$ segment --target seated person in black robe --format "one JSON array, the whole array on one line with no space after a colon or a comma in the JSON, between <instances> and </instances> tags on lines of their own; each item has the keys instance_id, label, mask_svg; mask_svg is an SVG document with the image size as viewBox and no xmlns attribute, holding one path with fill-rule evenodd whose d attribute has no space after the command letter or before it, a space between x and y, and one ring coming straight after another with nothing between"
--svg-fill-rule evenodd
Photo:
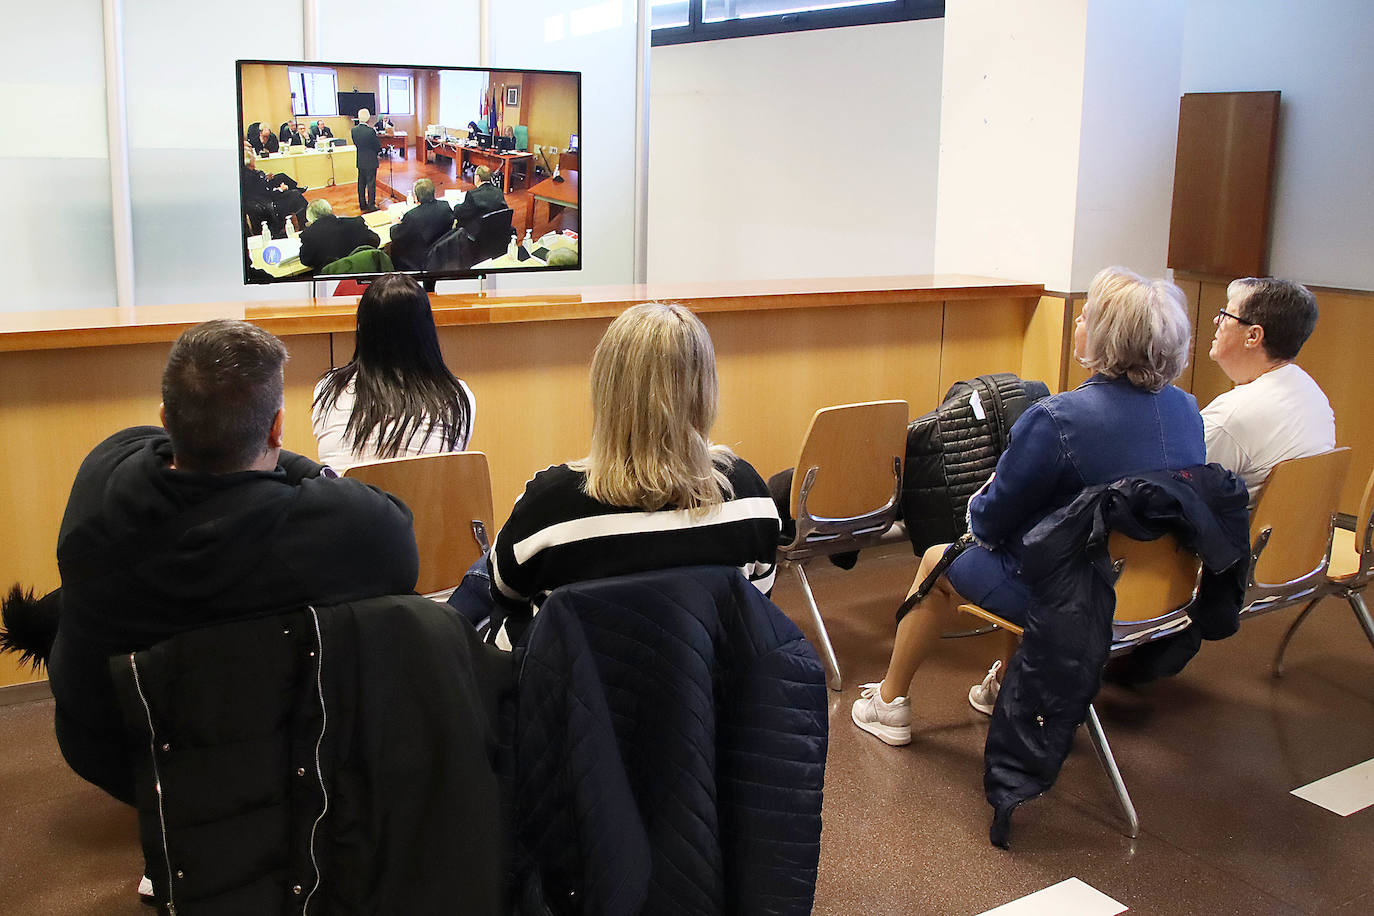
<instances>
[{"instance_id":1,"label":"seated person in black robe","mask_svg":"<svg viewBox=\"0 0 1374 916\"><path fill-rule=\"evenodd\" d=\"M320 138L333 138L332 130L327 126L322 124L318 121L312 121L307 138L307 145L311 147L316 147L320 145L319 142Z\"/></svg>"},{"instance_id":2,"label":"seated person in black robe","mask_svg":"<svg viewBox=\"0 0 1374 916\"><path fill-rule=\"evenodd\" d=\"M270 153L275 153L279 151L280 145L276 136L267 126L260 126L259 131L259 142L254 145L255 152L260 155Z\"/></svg>"},{"instance_id":3,"label":"seated person in black robe","mask_svg":"<svg viewBox=\"0 0 1374 916\"><path fill-rule=\"evenodd\" d=\"M293 118L281 126L278 136L281 146L298 145L304 145L305 141L305 137L299 126L299 122Z\"/></svg>"},{"instance_id":4,"label":"seated person in black robe","mask_svg":"<svg viewBox=\"0 0 1374 916\"><path fill-rule=\"evenodd\" d=\"M269 176L256 168L256 159L250 146L245 143L241 176L244 207L253 231L260 231L262 224L266 222L274 238L285 237L285 220L292 215L305 211L307 204L303 191L308 190L289 177L280 173Z\"/></svg>"},{"instance_id":5,"label":"seated person in black robe","mask_svg":"<svg viewBox=\"0 0 1374 916\"><path fill-rule=\"evenodd\" d=\"M500 188L492 182L492 171L486 166L478 166L475 172L476 187L472 190L466 193L464 201L456 209L455 214L458 226L463 227L470 238L477 238L481 216L506 208L508 205Z\"/></svg>"},{"instance_id":6,"label":"seated person in black robe","mask_svg":"<svg viewBox=\"0 0 1374 916\"><path fill-rule=\"evenodd\" d=\"M398 270L418 270L423 269L427 251L431 245L451 229L454 224L454 215L451 206L445 201L436 199L433 182L428 179L419 179L412 190L418 205L404 215L401 221L391 231L391 257Z\"/></svg>"},{"instance_id":7,"label":"seated person in black robe","mask_svg":"<svg viewBox=\"0 0 1374 916\"><path fill-rule=\"evenodd\" d=\"M310 202L306 212L306 227L301 234L300 261L309 268L318 269L349 254L359 246L377 247L380 242L379 236L369 228L362 217L336 217L329 202L323 198Z\"/></svg>"}]
</instances>

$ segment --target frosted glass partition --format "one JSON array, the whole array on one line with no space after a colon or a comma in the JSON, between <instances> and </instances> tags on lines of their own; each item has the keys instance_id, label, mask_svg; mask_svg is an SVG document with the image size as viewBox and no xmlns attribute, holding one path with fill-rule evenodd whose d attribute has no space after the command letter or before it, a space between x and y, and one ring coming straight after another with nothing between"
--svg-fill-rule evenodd
<instances>
[{"instance_id":1,"label":"frosted glass partition","mask_svg":"<svg viewBox=\"0 0 1374 916\"><path fill-rule=\"evenodd\" d=\"M0 82L6 102L4 142L0 149L0 174L7 176L6 191L12 217L0 224L0 246L7 258L4 296L0 296L0 311L24 311L115 306L110 180L105 101L103 26L101 4L72 0L54 0L41 4L8 4L0 37Z\"/></svg>"},{"instance_id":2,"label":"frosted glass partition","mask_svg":"<svg viewBox=\"0 0 1374 916\"><path fill-rule=\"evenodd\" d=\"M580 150L580 227L584 242L581 272L493 278L493 286L522 287L633 283L635 155L635 103L636 3L631 0L569 3L565 0L529 0L520 4L491 2L491 67L576 70L583 73Z\"/></svg>"},{"instance_id":3,"label":"frosted glass partition","mask_svg":"<svg viewBox=\"0 0 1374 916\"><path fill-rule=\"evenodd\" d=\"M234 60L303 58L302 5L298 0L263 0L247 16L239 9L208 7L188 17L185 5L162 0L125 3L125 44L135 262L135 301L140 305L249 299L281 299L308 295L309 284L269 287L243 285L240 243L238 169L239 153ZM319 0L319 54L320 59L415 63L476 63L477 0L445 3L399 2L386 6L339 0ZM399 24L425 23L425 28L405 28L406 41L394 47L383 40L385 20Z\"/></svg>"},{"instance_id":4,"label":"frosted glass partition","mask_svg":"<svg viewBox=\"0 0 1374 916\"><path fill-rule=\"evenodd\" d=\"M302 48L300 3L292 0L262 0L249 15L238 8L207 6L187 16L187 5L166 0L143 0L124 4L126 79L136 305L284 298L295 292L242 285L238 167L242 150L237 119L234 61L239 58L299 58Z\"/></svg>"}]
</instances>

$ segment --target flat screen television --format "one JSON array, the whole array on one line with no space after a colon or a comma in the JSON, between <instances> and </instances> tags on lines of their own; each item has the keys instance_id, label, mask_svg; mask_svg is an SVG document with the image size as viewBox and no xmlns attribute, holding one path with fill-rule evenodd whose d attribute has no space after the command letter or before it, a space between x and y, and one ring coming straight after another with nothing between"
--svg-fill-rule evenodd
<instances>
[{"instance_id":1,"label":"flat screen television","mask_svg":"<svg viewBox=\"0 0 1374 916\"><path fill-rule=\"evenodd\" d=\"M322 279L370 279L395 269L425 281L472 278L490 274L580 269L581 259L579 172L558 169L563 140L581 134L581 76L580 72L301 61L240 60L236 62L238 142L242 147L239 218L245 283L264 284ZM393 126L376 131L380 113ZM365 127L357 121L364 108L369 116Z\"/></svg>"}]
</instances>

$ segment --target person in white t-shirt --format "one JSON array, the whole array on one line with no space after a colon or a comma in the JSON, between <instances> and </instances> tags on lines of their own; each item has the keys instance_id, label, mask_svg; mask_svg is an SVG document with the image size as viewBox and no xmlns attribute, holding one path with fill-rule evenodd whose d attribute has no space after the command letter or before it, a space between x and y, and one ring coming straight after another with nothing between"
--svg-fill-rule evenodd
<instances>
[{"instance_id":1,"label":"person in white t-shirt","mask_svg":"<svg viewBox=\"0 0 1374 916\"><path fill-rule=\"evenodd\" d=\"M340 471L355 464L381 459L464 450L469 443L475 419L475 401L470 389L447 368L441 352L428 295L412 277L392 272L371 283L359 301L353 359L325 374L316 385L312 409L312 426L318 442L320 462Z\"/></svg>"},{"instance_id":2,"label":"person in white t-shirt","mask_svg":"<svg viewBox=\"0 0 1374 916\"><path fill-rule=\"evenodd\" d=\"M1236 386L1216 398L1202 410L1208 462L1218 463L1242 477L1250 493L1249 508L1254 509L1268 474L1279 461L1317 454L1335 448L1335 419L1327 397L1313 379L1293 361L1315 327L1318 311L1314 295L1301 284L1274 278L1234 280L1227 288L1228 301L1214 319L1216 329L1209 355Z\"/></svg>"}]
</instances>

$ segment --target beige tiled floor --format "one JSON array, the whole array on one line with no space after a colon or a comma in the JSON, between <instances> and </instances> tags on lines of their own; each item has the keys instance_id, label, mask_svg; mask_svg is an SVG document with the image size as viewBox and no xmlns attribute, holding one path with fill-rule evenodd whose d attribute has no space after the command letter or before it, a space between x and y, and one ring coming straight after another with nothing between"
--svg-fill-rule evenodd
<instances>
[{"instance_id":1,"label":"beige tiled floor","mask_svg":"<svg viewBox=\"0 0 1374 916\"><path fill-rule=\"evenodd\" d=\"M1127 905L1134 914L1203 914L1365 913L1374 911L1374 875L1366 865L1374 845L1374 807L1343 818L1289 795L1289 790L1374 756L1374 653L1344 605L1331 601L1315 612L1290 651L1287 677L1271 679L1268 662L1291 612L1253 621L1227 642L1208 644L1181 677L1136 692L1107 687L1097 705L1140 814L1142 835L1133 842L1120 834L1116 802L1083 735L1053 791L1017 812L1011 851L997 850L986 842L989 809L981 796L982 746L987 722L964 702L967 688L985 670L991 651L984 639L949 640L916 679L914 742L906 748L890 748L852 727L848 711L860 683L880 677L890 646L893 610L914 574L915 559L899 545L865 557L851 573L815 563L812 579L846 676L846 690L832 697L823 843L817 914L974 914L1074 876ZM141 866L132 812L81 782L63 765L51 733L51 700L0 708L0 912L20 914L144 915L133 891ZM789 574L782 575L774 599L795 619L801 618L801 599Z\"/></svg>"}]
</instances>

